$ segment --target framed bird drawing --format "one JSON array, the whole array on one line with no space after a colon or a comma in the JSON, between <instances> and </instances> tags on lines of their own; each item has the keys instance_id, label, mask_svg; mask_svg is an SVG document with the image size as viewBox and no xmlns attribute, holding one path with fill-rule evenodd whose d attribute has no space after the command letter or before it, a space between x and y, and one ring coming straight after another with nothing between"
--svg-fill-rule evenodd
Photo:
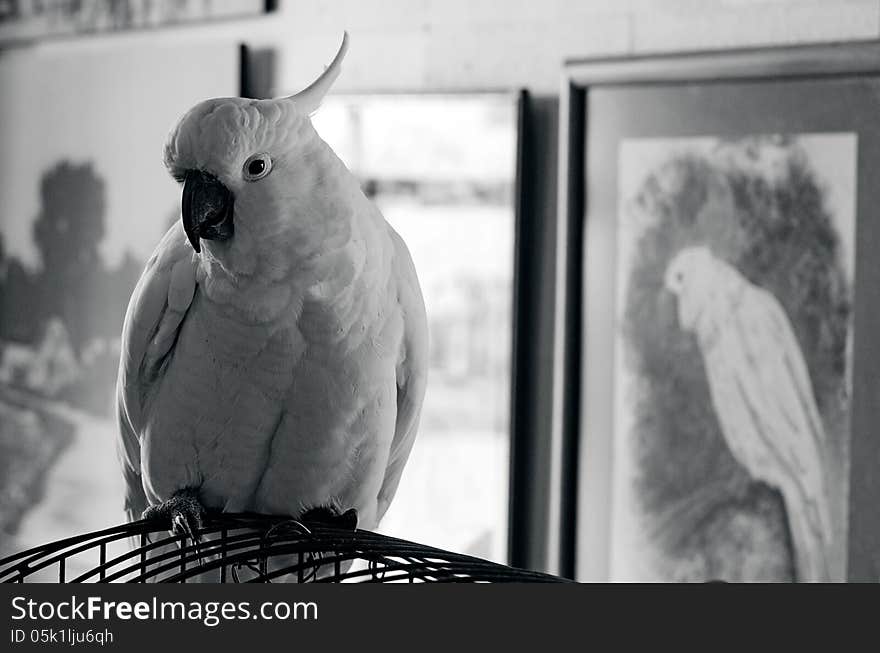
<instances>
[{"instance_id":1,"label":"framed bird drawing","mask_svg":"<svg viewBox=\"0 0 880 653\"><path fill-rule=\"evenodd\" d=\"M871 261L880 233L872 218L880 194L875 190L880 139L875 116L880 115L880 48L871 45L847 47L805 47L571 64L563 114L570 133L561 204L570 274L558 277L564 319L577 327L561 345L571 367L558 377L567 382L559 403L579 417L557 420L557 439L577 443L576 528L572 544L579 578L586 580L819 582L880 579L880 515L875 511L880 452L874 433L878 409L874 401L880 364L872 341L880 322L876 293L878 271Z\"/></svg>"}]
</instances>

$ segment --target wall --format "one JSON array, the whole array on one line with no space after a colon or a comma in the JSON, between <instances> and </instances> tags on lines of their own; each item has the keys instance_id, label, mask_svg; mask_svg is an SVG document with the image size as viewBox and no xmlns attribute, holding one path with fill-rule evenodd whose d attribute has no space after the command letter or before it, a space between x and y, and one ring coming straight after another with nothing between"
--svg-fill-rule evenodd
<instances>
[{"instance_id":1,"label":"wall","mask_svg":"<svg viewBox=\"0 0 880 653\"><path fill-rule=\"evenodd\" d=\"M671 51L880 38L880 0L333 0L280 0L279 12L267 17L227 23L162 30L160 40L153 31L101 35L92 39L57 39L42 44L43 49L112 49L119 45L194 43L202 41L244 41L257 46L272 45L280 47L277 94L292 92L309 83L334 54L344 29L351 33L351 50L336 88L340 91L412 90L417 91L509 89L525 87L538 94L556 93L560 67L564 59Z\"/></svg>"},{"instance_id":2,"label":"wall","mask_svg":"<svg viewBox=\"0 0 880 653\"><path fill-rule=\"evenodd\" d=\"M454 90L527 87L538 93L556 92L561 63L563 59L676 50L723 48L878 38L880 34L880 0L596 0L335 0L283 0L280 24L284 34L291 34L282 57L279 87L290 91L309 81L333 53L344 28L351 33L351 48L338 90Z\"/></svg>"},{"instance_id":3,"label":"wall","mask_svg":"<svg viewBox=\"0 0 880 653\"><path fill-rule=\"evenodd\" d=\"M351 49L337 91L425 91L528 88L539 95L557 92L560 68L564 59L674 51L868 39L880 38L880 0L333 0L280 0L278 13L264 18L162 31L161 42L244 41L257 46L272 45L280 47L277 94L293 92L310 82L334 54L344 29L351 34ZM141 42L156 44L156 32L147 31L103 36L69 42L64 39L49 42L42 47L102 48Z\"/></svg>"}]
</instances>

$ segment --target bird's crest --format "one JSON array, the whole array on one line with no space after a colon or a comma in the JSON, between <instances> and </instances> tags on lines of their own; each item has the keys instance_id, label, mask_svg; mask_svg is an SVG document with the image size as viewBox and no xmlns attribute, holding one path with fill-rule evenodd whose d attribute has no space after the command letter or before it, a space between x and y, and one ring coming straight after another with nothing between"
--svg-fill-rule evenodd
<instances>
[{"instance_id":1,"label":"bird's crest","mask_svg":"<svg viewBox=\"0 0 880 653\"><path fill-rule=\"evenodd\" d=\"M318 109L325 96L340 73L342 62L348 49L348 33L344 31L342 42L338 51L333 60L316 80L306 88L299 92L286 98L293 101L303 113L311 115Z\"/></svg>"}]
</instances>

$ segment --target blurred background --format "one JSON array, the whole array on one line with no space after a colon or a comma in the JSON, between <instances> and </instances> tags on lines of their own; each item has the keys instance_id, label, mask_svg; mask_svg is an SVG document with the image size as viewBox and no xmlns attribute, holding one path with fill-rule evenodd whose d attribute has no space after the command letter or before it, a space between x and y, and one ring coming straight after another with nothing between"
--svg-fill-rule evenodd
<instances>
[{"instance_id":1,"label":"blurred background","mask_svg":"<svg viewBox=\"0 0 880 653\"><path fill-rule=\"evenodd\" d=\"M269 97L295 92L311 82L334 55L344 29L351 34L351 48L334 91L314 118L315 127L351 169L411 250L425 296L431 336L430 379L418 439L382 532L515 565L572 573L555 554L561 512L554 517L549 440L552 406L554 265L559 84L564 60L588 57L874 39L880 35L880 3L876 0L555 0L540 2L475 0L0 0L0 555L123 521L122 482L115 459L113 397L122 319L131 291L159 237L179 216L179 188L162 167L163 140L176 119L198 100L215 96Z\"/></svg>"}]
</instances>

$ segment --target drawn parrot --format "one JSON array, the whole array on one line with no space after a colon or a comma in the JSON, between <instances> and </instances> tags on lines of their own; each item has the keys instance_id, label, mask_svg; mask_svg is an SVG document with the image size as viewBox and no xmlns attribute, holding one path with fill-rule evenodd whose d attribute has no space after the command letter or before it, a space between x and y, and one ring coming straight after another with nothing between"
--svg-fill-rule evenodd
<instances>
[{"instance_id":1,"label":"drawn parrot","mask_svg":"<svg viewBox=\"0 0 880 653\"><path fill-rule=\"evenodd\" d=\"M417 432L427 375L427 321L418 279L406 245L361 191L357 180L315 131L310 119L337 76L348 45L347 33L333 61L313 84L294 96L268 100L222 98L205 100L188 111L170 132L163 155L168 172L182 184L182 220L167 231L150 259L131 297L124 323L117 391L119 432L118 447L127 489L124 506L130 519L167 519L175 532L195 539L206 510L314 517L370 529L378 524L394 495Z\"/></svg>"},{"instance_id":2,"label":"drawn parrot","mask_svg":"<svg viewBox=\"0 0 880 653\"><path fill-rule=\"evenodd\" d=\"M703 245L681 249L666 267L663 285L677 297L679 326L696 336L707 373L711 398L725 440L736 460L744 466L751 476L779 490L784 500L793 545L798 581L825 581L829 579L829 552L833 533L823 463L826 439L805 360L785 310L771 293L750 283L736 268L719 258Z\"/></svg>"}]
</instances>

